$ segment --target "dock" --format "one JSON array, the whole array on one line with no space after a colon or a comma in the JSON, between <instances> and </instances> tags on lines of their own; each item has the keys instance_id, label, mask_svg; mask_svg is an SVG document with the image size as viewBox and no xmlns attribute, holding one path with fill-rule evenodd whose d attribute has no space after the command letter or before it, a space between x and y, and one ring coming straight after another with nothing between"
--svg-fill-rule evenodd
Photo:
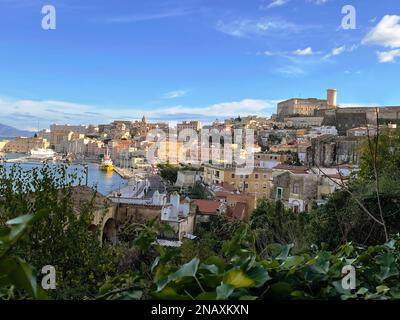
<instances>
[{"instance_id":1,"label":"dock","mask_svg":"<svg viewBox=\"0 0 400 320\"><path fill-rule=\"evenodd\" d=\"M129 169L125 169L115 166L114 165L114 170L117 174L121 176L121 178L129 180L134 178L136 174Z\"/></svg>"}]
</instances>

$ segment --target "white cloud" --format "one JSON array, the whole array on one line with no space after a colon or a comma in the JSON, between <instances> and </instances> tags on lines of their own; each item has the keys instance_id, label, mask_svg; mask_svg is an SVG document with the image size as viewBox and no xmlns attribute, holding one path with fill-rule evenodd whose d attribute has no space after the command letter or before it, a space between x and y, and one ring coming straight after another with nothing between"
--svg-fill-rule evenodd
<instances>
[{"instance_id":1,"label":"white cloud","mask_svg":"<svg viewBox=\"0 0 400 320\"><path fill-rule=\"evenodd\" d=\"M266 18L254 19L238 19L227 22L222 20L218 21L216 27L217 31L227 34L231 36L242 38L246 37L257 36L264 36L277 31L287 31L294 32L298 31L302 28L294 24L283 19L271 18L264 17Z\"/></svg>"},{"instance_id":2,"label":"white cloud","mask_svg":"<svg viewBox=\"0 0 400 320\"><path fill-rule=\"evenodd\" d=\"M306 1L314 4L319 5L320 5L324 4L328 2L328 0L308 0Z\"/></svg>"},{"instance_id":3,"label":"white cloud","mask_svg":"<svg viewBox=\"0 0 400 320\"><path fill-rule=\"evenodd\" d=\"M400 49L394 49L396 50L384 51L382 52L378 51L377 53L379 62L382 63L394 62L396 57L400 57Z\"/></svg>"},{"instance_id":4,"label":"white cloud","mask_svg":"<svg viewBox=\"0 0 400 320\"><path fill-rule=\"evenodd\" d=\"M194 108L182 106L171 107L164 110L165 115L177 115L188 114L196 116L202 116L206 115L210 117L229 117L239 115L257 114L261 115L265 113L263 112L268 109L275 108L277 101L273 100L244 99L240 101L218 103L206 107Z\"/></svg>"},{"instance_id":5,"label":"white cloud","mask_svg":"<svg viewBox=\"0 0 400 320\"><path fill-rule=\"evenodd\" d=\"M82 124L94 122L101 122L107 119L107 115L98 111L98 108L91 106L61 101L45 100L25 100L0 97L0 123L7 124L23 129L37 128L38 124L42 127L47 126L52 123L65 123ZM117 111L115 117L118 113Z\"/></svg>"},{"instance_id":6,"label":"white cloud","mask_svg":"<svg viewBox=\"0 0 400 320\"><path fill-rule=\"evenodd\" d=\"M272 52L267 50L268 51L265 51L261 54L268 56L273 56L276 54Z\"/></svg>"},{"instance_id":7,"label":"white cloud","mask_svg":"<svg viewBox=\"0 0 400 320\"><path fill-rule=\"evenodd\" d=\"M172 91L165 94L164 94L163 98L166 99L173 99L183 97L187 95L188 94L188 90L175 90L177 91Z\"/></svg>"},{"instance_id":8,"label":"white cloud","mask_svg":"<svg viewBox=\"0 0 400 320\"><path fill-rule=\"evenodd\" d=\"M336 56L342 54L346 49L346 47L344 46L340 46L342 47L333 48L331 52L332 57L333 56Z\"/></svg>"},{"instance_id":9,"label":"white cloud","mask_svg":"<svg viewBox=\"0 0 400 320\"><path fill-rule=\"evenodd\" d=\"M369 44L380 45L385 47L394 48L400 48L400 16L394 15L385 15L381 20L364 38L362 41L363 44Z\"/></svg>"},{"instance_id":10,"label":"white cloud","mask_svg":"<svg viewBox=\"0 0 400 320\"><path fill-rule=\"evenodd\" d=\"M290 1L288 0L274 0L270 2L266 7L267 9L281 6L285 5L285 4Z\"/></svg>"},{"instance_id":11,"label":"white cloud","mask_svg":"<svg viewBox=\"0 0 400 320\"><path fill-rule=\"evenodd\" d=\"M0 123L10 125L20 129L32 130L32 127L36 129L39 122L40 128L49 127L49 125L54 123L65 124L94 124L109 123L115 120L119 120L123 119L128 120L140 119L144 115L150 119L165 121L171 121L190 120L197 119L207 121L218 118L252 114L266 116L271 114L276 107L277 100L268 100L246 99L230 102L224 102L202 107L180 106L167 106L153 109L118 107L112 108L108 108L72 103L62 101L44 100L27 100L7 98L0 97Z\"/></svg>"},{"instance_id":12,"label":"white cloud","mask_svg":"<svg viewBox=\"0 0 400 320\"><path fill-rule=\"evenodd\" d=\"M293 54L300 56L302 56L313 55L314 53L311 47L309 47L302 49L298 49L293 52Z\"/></svg>"},{"instance_id":13,"label":"white cloud","mask_svg":"<svg viewBox=\"0 0 400 320\"><path fill-rule=\"evenodd\" d=\"M119 23L123 24L126 23L132 23L148 21L164 19L176 17L184 16L190 13L190 12L184 9L179 9L175 10L167 11L163 12L146 14L138 15L126 15L108 18L106 20L107 23Z\"/></svg>"}]
</instances>

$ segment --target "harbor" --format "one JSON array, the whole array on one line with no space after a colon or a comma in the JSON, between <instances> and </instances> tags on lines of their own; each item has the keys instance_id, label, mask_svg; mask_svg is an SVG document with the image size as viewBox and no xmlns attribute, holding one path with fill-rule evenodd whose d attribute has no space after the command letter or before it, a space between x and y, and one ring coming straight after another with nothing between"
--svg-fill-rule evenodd
<instances>
[{"instance_id":1,"label":"harbor","mask_svg":"<svg viewBox=\"0 0 400 320\"><path fill-rule=\"evenodd\" d=\"M93 162L84 162L84 161L68 163L64 161L56 160L44 161L31 159L27 156L23 154L0 154L1 161L7 168L11 168L14 165L18 165L27 170L28 171L36 167L37 168L43 166L44 162L50 165L54 165L55 166L64 164L68 165L68 168L71 172L76 171L78 175L78 179L81 179L86 185L86 173L87 175L87 185L97 189L97 191L103 195L111 194L114 191L122 189L128 185L128 180L121 175L113 171L107 172L99 169L100 164Z\"/></svg>"}]
</instances>

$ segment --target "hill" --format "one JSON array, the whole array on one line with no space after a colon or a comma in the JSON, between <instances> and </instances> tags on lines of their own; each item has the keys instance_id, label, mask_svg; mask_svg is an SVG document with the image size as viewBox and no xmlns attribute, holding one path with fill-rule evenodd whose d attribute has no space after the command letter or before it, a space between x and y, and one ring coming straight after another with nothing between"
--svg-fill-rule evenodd
<instances>
[{"instance_id":1,"label":"hill","mask_svg":"<svg viewBox=\"0 0 400 320\"><path fill-rule=\"evenodd\" d=\"M2 124L0 124L0 137L14 137L23 136L30 137L34 136L35 133L31 131L20 130L16 128Z\"/></svg>"}]
</instances>

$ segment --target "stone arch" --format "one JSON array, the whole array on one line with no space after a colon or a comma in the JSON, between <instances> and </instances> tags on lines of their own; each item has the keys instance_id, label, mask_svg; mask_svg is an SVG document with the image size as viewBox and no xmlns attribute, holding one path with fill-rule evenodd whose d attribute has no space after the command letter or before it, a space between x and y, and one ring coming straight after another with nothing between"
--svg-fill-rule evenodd
<instances>
[{"instance_id":1,"label":"stone arch","mask_svg":"<svg viewBox=\"0 0 400 320\"><path fill-rule=\"evenodd\" d=\"M102 238L103 243L107 241L112 242L110 243L116 244L117 240L117 232L116 223L114 219L113 218L109 218L104 225L103 229Z\"/></svg>"}]
</instances>

